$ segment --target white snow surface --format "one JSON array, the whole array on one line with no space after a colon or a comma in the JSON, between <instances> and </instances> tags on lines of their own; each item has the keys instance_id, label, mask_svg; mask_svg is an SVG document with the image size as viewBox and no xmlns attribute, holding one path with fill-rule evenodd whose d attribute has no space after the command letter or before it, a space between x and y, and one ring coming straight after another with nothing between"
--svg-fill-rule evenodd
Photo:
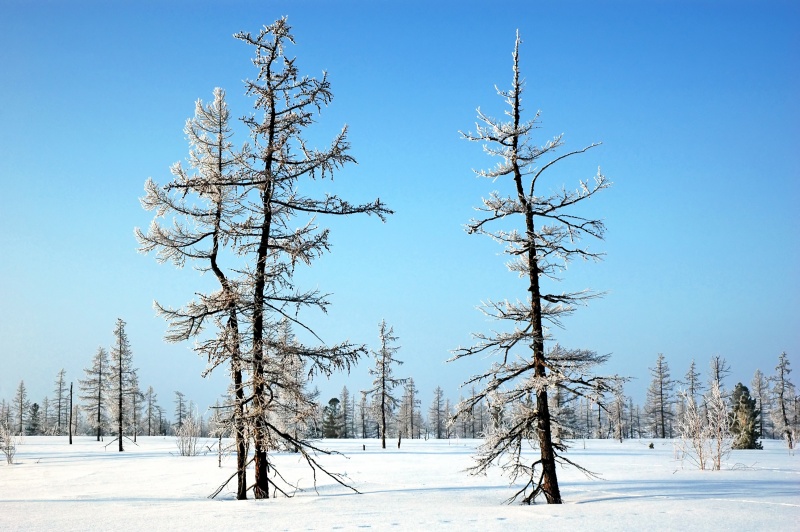
<instances>
[{"instance_id":1,"label":"white snow surface","mask_svg":"<svg viewBox=\"0 0 800 532\"><path fill-rule=\"evenodd\" d=\"M479 440L404 440L399 451L395 441L384 451L377 440L323 440L320 445L347 455L321 457L327 469L345 474L361 494L356 494L320 475L315 493L310 469L293 454L272 455L284 475L297 480L301 489L293 498L235 501L233 494L235 480L214 501L207 497L234 472L234 457L228 456L219 469L215 451L194 457L177 456L174 437L139 437L137 446L127 441L125 453L116 452L116 445L81 436L70 447L66 437L26 437L19 447L14 465L0 464L0 530L309 530L665 530L797 530L800 522L800 461L778 441L764 441L764 451L733 451L721 471L699 471L675 458L672 442L654 439L655 449L646 447L651 440L580 440L573 442L567 456L603 477L591 480L573 468L559 468L558 475L564 501L562 505L503 503L517 489L495 469L487 476L469 476L464 472Z\"/></svg>"}]
</instances>

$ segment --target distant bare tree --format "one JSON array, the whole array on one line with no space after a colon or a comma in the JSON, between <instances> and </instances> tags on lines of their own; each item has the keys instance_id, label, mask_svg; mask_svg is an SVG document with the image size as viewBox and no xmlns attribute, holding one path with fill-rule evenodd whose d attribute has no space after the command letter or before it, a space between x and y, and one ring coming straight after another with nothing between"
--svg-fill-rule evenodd
<instances>
[{"instance_id":1,"label":"distant bare tree","mask_svg":"<svg viewBox=\"0 0 800 532\"><path fill-rule=\"evenodd\" d=\"M668 427L673 415L672 407L674 398L673 396L674 382L671 378L669 366L663 354L659 353L654 367L650 368L652 380L647 392L646 412L651 423L653 435L662 438L666 438L668 433Z\"/></svg>"},{"instance_id":2,"label":"distant bare tree","mask_svg":"<svg viewBox=\"0 0 800 532\"><path fill-rule=\"evenodd\" d=\"M761 439L765 437L765 425L768 425L770 414L769 383L767 378L758 368L754 374L751 384L752 393L753 397L756 401L756 407L759 412L758 419L758 435Z\"/></svg>"},{"instance_id":3,"label":"distant bare tree","mask_svg":"<svg viewBox=\"0 0 800 532\"><path fill-rule=\"evenodd\" d=\"M776 428L785 440L789 449L794 449L794 438L796 427L796 420L790 419L790 413L795 406L796 408L795 385L788 379L791 372L790 365L787 354L784 351L779 357L778 365L776 367L776 372L772 379L772 389L774 400L774 407L772 411L772 419Z\"/></svg>"},{"instance_id":4,"label":"distant bare tree","mask_svg":"<svg viewBox=\"0 0 800 532\"><path fill-rule=\"evenodd\" d=\"M110 383L110 365L107 351L100 346L92 360L92 367L84 369L85 378L78 381L81 393L79 397L84 403L84 407L90 417L90 423L96 431L96 440L100 441L107 423L106 416L106 401L108 396Z\"/></svg>"},{"instance_id":5,"label":"distant bare tree","mask_svg":"<svg viewBox=\"0 0 800 532\"><path fill-rule=\"evenodd\" d=\"M395 354L400 348L394 344L397 340L392 327L388 326L383 319L379 325L379 334L380 348L372 353L375 359L375 366L368 371L373 378L373 385L366 393L372 395L376 408L375 415L379 423L382 448L386 449L387 418L400 403L393 393L394 388L405 383L407 379L394 376L394 365L401 365L403 362L395 358Z\"/></svg>"},{"instance_id":6,"label":"distant bare tree","mask_svg":"<svg viewBox=\"0 0 800 532\"><path fill-rule=\"evenodd\" d=\"M16 434L21 435L25 435L25 424L27 423L29 410L31 402L28 399L27 389L25 386L24 381L20 381L12 401L11 407L16 419L14 427Z\"/></svg>"},{"instance_id":7,"label":"distant bare tree","mask_svg":"<svg viewBox=\"0 0 800 532\"><path fill-rule=\"evenodd\" d=\"M125 328L126 323L121 319L117 319L114 331L114 342L110 352L110 396L112 400L111 408L115 418L117 431L118 451L123 453L124 449L123 441L126 428L129 424L131 413L128 407L131 394L135 392L133 386L136 370L133 366L132 353Z\"/></svg>"},{"instance_id":8,"label":"distant bare tree","mask_svg":"<svg viewBox=\"0 0 800 532\"><path fill-rule=\"evenodd\" d=\"M53 391L53 406L55 407L56 425L55 430L56 434L65 434L67 425L67 419L69 415L69 411L67 398L68 394L66 379L66 371L62 368L57 375Z\"/></svg>"}]
</instances>

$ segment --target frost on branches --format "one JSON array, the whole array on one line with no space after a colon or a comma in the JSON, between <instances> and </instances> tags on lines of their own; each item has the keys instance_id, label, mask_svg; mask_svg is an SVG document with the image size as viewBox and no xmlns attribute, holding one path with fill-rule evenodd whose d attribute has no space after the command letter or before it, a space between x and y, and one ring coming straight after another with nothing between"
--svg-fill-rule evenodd
<instances>
[{"instance_id":1,"label":"frost on branches","mask_svg":"<svg viewBox=\"0 0 800 532\"><path fill-rule=\"evenodd\" d=\"M583 236L603 239L604 226L601 220L584 218L572 208L611 185L600 171L593 178L579 183L577 189L551 191L550 185L544 183L546 171L560 161L594 148L597 144L559 155L555 152L563 145L560 135L541 146L533 144L530 134L538 127L538 113L530 120L522 120L524 81L520 79L518 50L521 41L517 35L513 58L513 82L511 90L498 92L508 105L506 114L511 120L503 122L478 111L479 123L475 133L461 133L468 140L484 143L484 152L501 159L494 168L475 172L505 187L509 192L493 191L479 210L483 216L467 224L469 234L485 234L506 246L505 252L512 258L507 267L525 281L526 300L490 302L483 304L483 313L508 325L506 331L475 334L476 346L456 349L451 360L473 355L495 354L498 359L487 372L472 377L465 385L476 385L480 389L460 403L454 417L468 416L479 403L485 400L495 419L470 471L480 474L496 463L514 480L522 480L523 486L510 500L521 496L524 503L531 504L541 494L548 503L562 503L556 473L556 463L574 464L564 456L565 444L554 441L553 435L562 420L549 409L548 395L558 390L565 398L586 397L602 405L604 394L613 392L623 378L593 376L593 369L608 358L588 350L565 348L557 344L547 349L545 343L551 339L543 322L561 327L561 318L570 315L576 307L600 295L588 290L569 293L547 292L541 281L555 281L573 259L599 260L601 255L577 244ZM516 220L521 229L496 229L489 227L496 222L507 228ZM534 458L529 452L539 449L539 456Z\"/></svg>"},{"instance_id":2,"label":"frost on branches","mask_svg":"<svg viewBox=\"0 0 800 532\"><path fill-rule=\"evenodd\" d=\"M684 409L678 423L679 438L676 443L682 460L688 460L696 465L700 469L720 470L724 459L729 455L732 447L732 439L730 431L730 416L718 381L712 381L709 391L703 397L703 405L698 405L690 394L684 391L680 393L681 397L685 402Z\"/></svg>"},{"instance_id":3,"label":"frost on branches","mask_svg":"<svg viewBox=\"0 0 800 532\"><path fill-rule=\"evenodd\" d=\"M345 126L325 149L310 148L303 134L333 97L326 75L319 79L300 75L294 59L284 52L295 41L285 17L264 28L255 36L244 31L233 36L255 48L256 79L245 81L246 93L254 99L255 112L241 120L249 132L249 142L234 150L223 91L217 89L214 102L207 107L198 102L195 115L185 130L192 146L187 170L179 164L172 167L173 180L161 188L148 179L143 206L157 215L147 232L135 231L143 252L156 251L159 262L170 261L180 268L189 260L201 271L213 271L220 287L178 309L155 305L169 323L168 341L196 340L196 352L208 358L210 371L226 362L230 368L234 397L229 409L237 442L238 498L245 499L248 444L252 442L254 473L253 496L260 499L291 491L275 468L268 452L277 449L294 449L316 471L327 473L314 456L322 451L297 430L307 420L312 402L305 388L311 378L348 370L366 351L366 347L345 341L329 346L301 318L302 309L328 309L327 295L315 289L305 291L296 285L294 275L297 265L308 265L329 250L329 231L316 225L322 215L372 214L383 220L391 211L378 199L365 204L353 204L330 193L321 198L305 195L304 187L318 188L347 163L353 162ZM307 345L286 334L288 323L318 345ZM160 221L166 214L175 217L171 226ZM210 325L217 335L201 334Z\"/></svg>"}]
</instances>

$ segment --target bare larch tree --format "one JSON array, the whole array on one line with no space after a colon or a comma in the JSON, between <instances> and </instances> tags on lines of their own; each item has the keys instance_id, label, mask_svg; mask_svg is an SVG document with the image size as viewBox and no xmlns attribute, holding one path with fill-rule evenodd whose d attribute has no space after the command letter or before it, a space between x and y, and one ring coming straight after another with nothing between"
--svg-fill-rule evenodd
<instances>
[{"instance_id":1,"label":"bare larch tree","mask_svg":"<svg viewBox=\"0 0 800 532\"><path fill-rule=\"evenodd\" d=\"M100 346L92 360L92 367L83 369L87 379L79 379L79 385L81 393L79 397L84 403L84 409L90 417L92 425L95 429L97 442L101 440L106 423L105 415L110 376L108 352Z\"/></svg>"},{"instance_id":2,"label":"bare larch tree","mask_svg":"<svg viewBox=\"0 0 800 532\"><path fill-rule=\"evenodd\" d=\"M772 382L772 389L774 400L774 407L772 411L772 417L776 428L781 434L786 441L789 449L794 449L794 436L796 428L796 423L791 420L789 415L795 400L795 385L789 380L790 366L787 354L784 351L779 357L779 362L777 366L775 375L771 378Z\"/></svg>"},{"instance_id":3,"label":"bare larch tree","mask_svg":"<svg viewBox=\"0 0 800 532\"><path fill-rule=\"evenodd\" d=\"M270 403L287 376L272 369L282 347L273 341L282 319L287 318L321 342L320 346L292 345L292 351L306 361L308 375L330 375L333 371L348 370L366 351L366 347L348 342L328 346L297 315L300 308L315 308L326 311L328 298L317 290L303 291L294 286L294 273L297 263L309 264L329 249L328 230L318 228L315 221L317 215L375 214L382 219L392 212L379 200L359 206L327 193L322 199L304 195L299 188L301 178L316 181L332 179L334 172L353 160L345 126L326 149L309 148L303 135L321 108L328 105L333 97L326 73L319 79L300 75L294 59L285 54L285 47L295 42L285 17L252 35L248 32L237 33L234 37L256 48L253 63L258 71L257 79L245 81L247 95L254 97L254 109L261 114L244 117L244 123L249 129L252 144L245 148L245 169L238 183L250 196L237 252L250 258L247 290L253 299L248 309L251 326L250 365L252 401L248 414L253 435L255 472L254 497L269 498L270 486L279 489L270 478L269 446L272 439L279 438L297 445L310 466L320 466L306 449L315 450L309 442L295 442L291 436L269 422Z\"/></svg>"},{"instance_id":4,"label":"bare larch tree","mask_svg":"<svg viewBox=\"0 0 800 532\"><path fill-rule=\"evenodd\" d=\"M563 145L560 135L540 146L533 143L531 133L539 127L539 112L531 120L523 120L522 97L525 85L520 76L519 59L520 38L518 33L513 55L513 78L511 90L497 92L507 103L509 121L498 120L478 110L479 123L475 133L461 133L468 140L483 143L485 152L501 159L493 169L476 171L477 175L510 187L509 193L492 192L479 210L484 215L467 223L468 234L486 234L506 247L505 252L512 258L508 268L525 280L528 296L525 301L488 302L481 307L484 313L513 327L511 331L475 334L476 346L456 349L452 359L493 352L499 353L499 360L486 372L473 376L464 386L483 384L482 388L459 404L454 417L468 416L483 398L503 409L508 406L505 422L489 433L479 449L471 472L480 474L497 462L515 481L519 476L526 480L525 484L511 499L523 495L523 502L530 504L541 493L548 503L562 503L556 472L556 463L573 463L560 453L565 447L552 441L553 424L558 423L549 410L548 393L559 387L565 395L590 396L598 400L602 393L612 391L618 379L592 376L592 369L607 359L592 351L566 349L557 345L547 350L544 343L550 338L543 322L561 327L561 318L572 313L575 308L600 294L587 290L569 293L552 293L544 290L542 279L558 280L558 276L573 259L599 260L602 256L576 244L584 235L603 239L604 225L600 219L583 218L572 208L611 185L599 170L592 180L580 181L577 189L542 192L545 173L560 161L594 148L597 144L559 155L555 151ZM539 448L539 458L530 462L522 453L526 444ZM506 228L515 220L519 220L523 230L496 229L495 222Z\"/></svg>"},{"instance_id":5,"label":"bare larch tree","mask_svg":"<svg viewBox=\"0 0 800 532\"><path fill-rule=\"evenodd\" d=\"M400 365L404 363L394 357L400 347L395 345L397 338L394 334L393 328L387 325L384 319L379 325L379 335L380 347L377 351L373 351L375 366L368 371L373 378L373 386L365 393L372 395L375 408L374 414L379 424L382 448L386 449L387 418L399 404L399 399L393 394L394 388L405 383L407 379L394 376L394 365Z\"/></svg>"},{"instance_id":6,"label":"bare larch tree","mask_svg":"<svg viewBox=\"0 0 800 532\"><path fill-rule=\"evenodd\" d=\"M654 437L666 438L668 434L668 429L671 425L673 414L672 406L674 401L673 391L674 387L674 382L671 377L669 366L663 354L659 353L654 367L650 368L652 379L647 391L646 413L652 424L652 429Z\"/></svg>"},{"instance_id":7,"label":"bare larch tree","mask_svg":"<svg viewBox=\"0 0 800 532\"><path fill-rule=\"evenodd\" d=\"M233 149L231 129L229 123L230 114L223 89L215 88L213 102L205 104L199 99L195 105L195 116L187 120L184 131L190 143L189 168L177 163L170 168L174 179L160 188L151 178L145 184L146 195L141 200L143 208L157 212L146 234L139 229L135 231L141 252L155 251L158 262L169 261L182 268L188 259L202 272L212 271L220 287L210 294L199 294L198 299L177 310L155 303L156 309L170 324L166 339L171 342L180 342L198 336L209 322L215 327L217 335L197 342L195 350L209 360L204 376L223 363L228 362L233 390L231 412L237 459L237 499L246 499L246 447L244 423L244 398L242 350L239 309L242 305L238 279L226 271L220 260L221 248L237 236L232 228L242 209L236 183L240 154ZM158 219L167 215L174 216L171 226L162 225Z\"/></svg>"},{"instance_id":8,"label":"bare larch tree","mask_svg":"<svg viewBox=\"0 0 800 532\"><path fill-rule=\"evenodd\" d=\"M133 366L131 348L125 330L126 323L121 319L117 319L114 331L114 342L110 351L110 396L113 402L112 409L116 422L118 446L119 453L124 451L123 441L125 428L128 423L131 412L129 412L129 394L136 392L133 388L136 370Z\"/></svg>"}]
</instances>

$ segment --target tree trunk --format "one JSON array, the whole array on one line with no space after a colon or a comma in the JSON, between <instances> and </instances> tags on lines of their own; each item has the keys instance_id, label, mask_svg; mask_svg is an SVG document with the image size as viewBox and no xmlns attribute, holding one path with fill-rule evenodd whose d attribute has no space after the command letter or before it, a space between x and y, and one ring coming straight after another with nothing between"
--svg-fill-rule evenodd
<instances>
[{"instance_id":1,"label":"tree trunk","mask_svg":"<svg viewBox=\"0 0 800 532\"><path fill-rule=\"evenodd\" d=\"M72 445L73 441L72 437L73 435L73 430L72 426L73 420L73 383L70 383L70 391L69 410L70 414L69 415L69 444Z\"/></svg>"}]
</instances>

